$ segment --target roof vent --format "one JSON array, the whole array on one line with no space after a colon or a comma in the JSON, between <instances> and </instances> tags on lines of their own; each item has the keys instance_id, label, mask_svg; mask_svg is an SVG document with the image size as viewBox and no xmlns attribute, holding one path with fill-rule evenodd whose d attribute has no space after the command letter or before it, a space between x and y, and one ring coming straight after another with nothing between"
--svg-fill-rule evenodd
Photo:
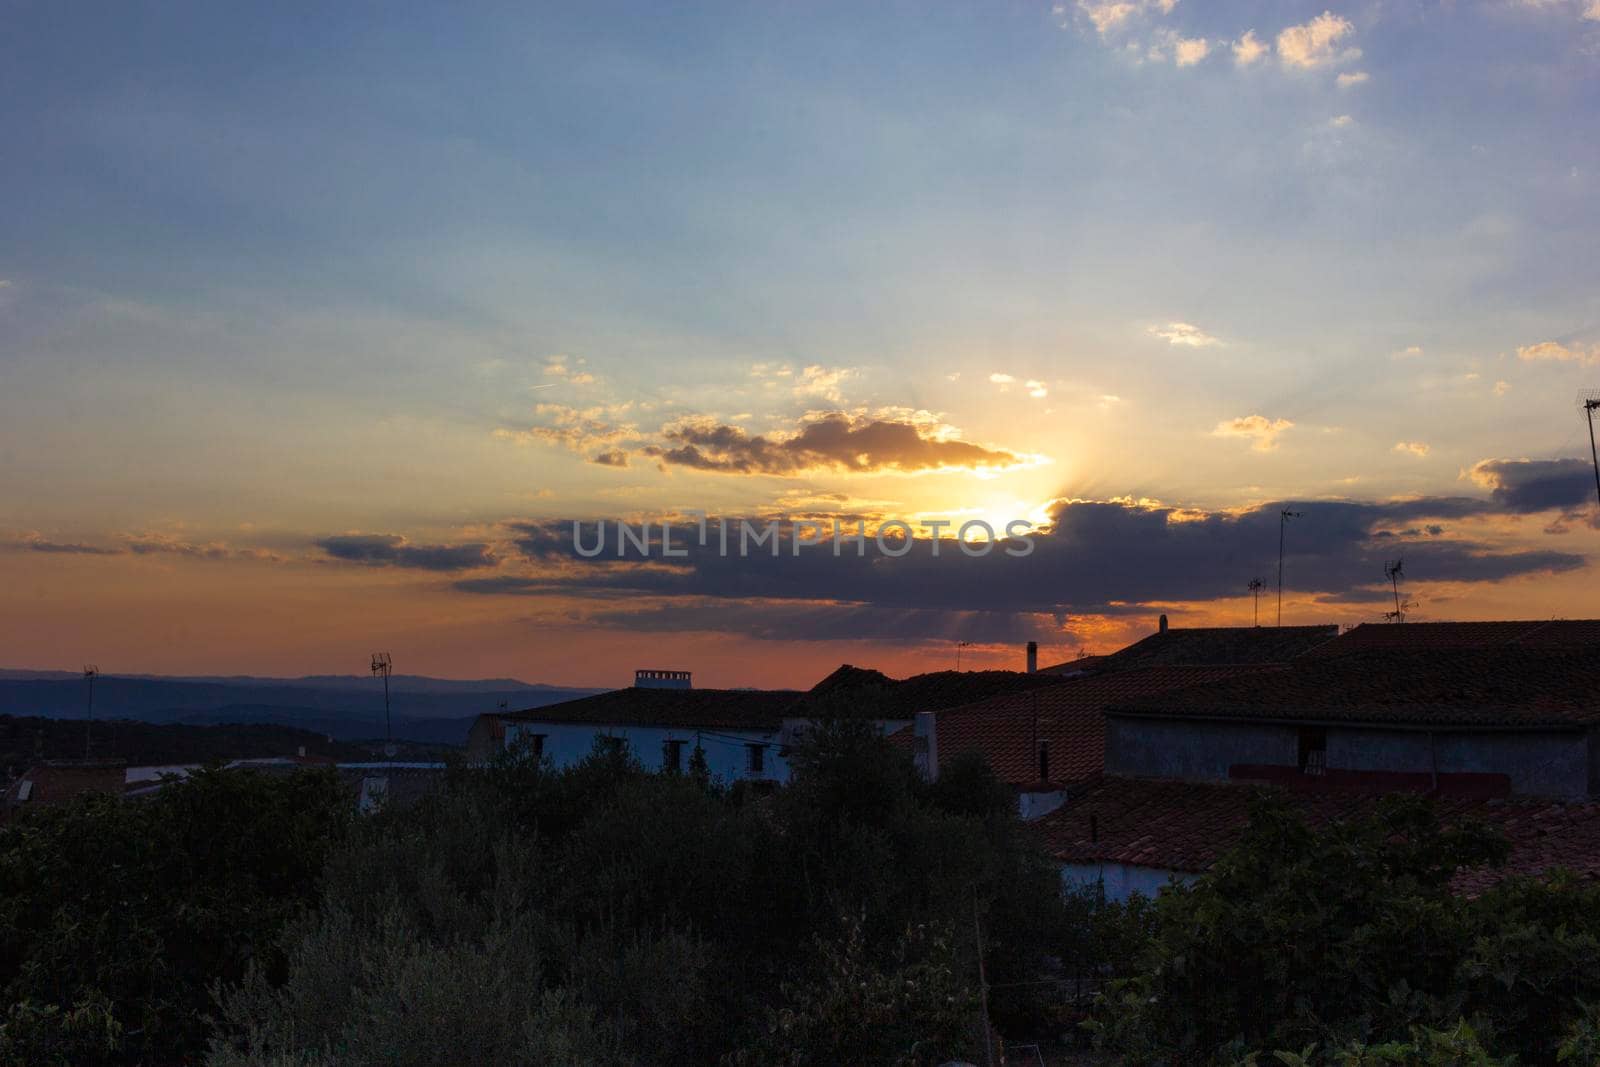
<instances>
[{"instance_id":1,"label":"roof vent","mask_svg":"<svg viewBox=\"0 0 1600 1067\"><path fill-rule=\"evenodd\" d=\"M678 670L636 669L634 688L681 689L692 689L692 672Z\"/></svg>"}]
</instances>

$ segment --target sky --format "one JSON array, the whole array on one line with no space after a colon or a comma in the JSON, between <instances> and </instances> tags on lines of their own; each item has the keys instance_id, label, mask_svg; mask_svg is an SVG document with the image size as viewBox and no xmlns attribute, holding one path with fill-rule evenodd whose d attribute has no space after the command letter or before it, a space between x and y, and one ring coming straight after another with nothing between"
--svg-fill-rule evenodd
<instances>
[{"instance_id":1,"label":"sky","mask_svg":"<svg viewBox=\"0 0 1600 1067\"><path fill-rule=\"evenodd\" d=\"M1378 623L1394 608L1393 561L1410 620L1594 616L1597 487L1580 396L1600 379L1600 0L1321 3L1170 0L1020 3L423 5L3 4L0 76L0 541L0 666L167 673L350 674L382 648L404 673L623 686L637 667L693 669L697 685L806 687L843 661L888 671L1019 666L1028 639L1048 663L1115 648L1157 625L1244 625L1277 615L1278 536L1284 526L1283 623ZM813 548L771 556L661 555L660 522L747 522L910 524L904 556ZM654 551L586 558L574 549L573 522L655 524ZM954 550L960 522L1034 524L983 557Z\"/></svg>"}]
</instances>

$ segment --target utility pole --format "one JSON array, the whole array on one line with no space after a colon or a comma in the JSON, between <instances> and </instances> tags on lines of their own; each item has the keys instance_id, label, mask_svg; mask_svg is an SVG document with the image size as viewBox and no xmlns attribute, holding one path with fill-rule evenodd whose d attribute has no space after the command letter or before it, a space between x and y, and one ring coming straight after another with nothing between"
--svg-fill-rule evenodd
<instances>
[{"instance_id":1,"label":"utility pole","mask_svg":"<svg viewBox=\"0 0 1600 1067\"><path fill-rule=\"evenodd\" d=\"M87 685L87 699L85 745L84 756L85 760L91 759L92 747L93 700L94 682L99 673L97 665L85 665L83 672Z\"/></svg>"},{"instance_id":2,"label":"utility pole","mask_svg":"<svg viewBox=\"0 0 1600 1067\"><path fill-rule=\"evenodd\" d=\"M960 672L961 654L962 650L970 646L972 642L962 641L958 641L957 648L956 671Z\"/></svg>"},{"instance_id":3,"label":"utility pole","mask_svg":"<svg viewBox=\"0 0 1600 1067\"><path fill-rule=\"evenodd\" d=\"M1264 586L1264 582L1258 577L1253 577L1249 582L1247 587L1252 594L1254 602L1253 609L1253 616L1254 626L1259 628L1259 598Z\"/></svg>"},{"instance_id":4,"label":"utility pole","mask_svg":"<svg viewBox=\"0 0 1600 1067\"><path fill-rule=\"evenodd\" d=\"M392 733L392 721L390 713L389 686L389 678L392 671L392 662L389 652L373 653L371 660L371 673L382 676L384 689L386 732L385 756L392 759L395 754Z\"/></svg>"},{"instance_id":5,"label":"utility pole","mask_svg":"<svg viewBox=\"0 0 1600 1067\"><path fill-rule=\"evenodd\" d=\"M1277 584L1277 617L1276 626L1281 628L1282 618L1283 570L1285 529L1288 521L1293 518L1301 517L1303 513L1295 512L1285 508L1280 511L1280 537L1278 559Z\"/></svg>"}]
</instances>

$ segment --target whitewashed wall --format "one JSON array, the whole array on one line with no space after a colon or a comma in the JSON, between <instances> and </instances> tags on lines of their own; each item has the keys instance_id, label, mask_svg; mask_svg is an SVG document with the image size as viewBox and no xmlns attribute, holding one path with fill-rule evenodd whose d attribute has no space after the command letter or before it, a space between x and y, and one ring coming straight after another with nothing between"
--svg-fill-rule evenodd
<instances>
[{"instance_id":1,"label":"whitewashed wall","mask_svg":"<svg viewBox=\"0 0 1600 1067\"><path fill-rule=\"evenodd\" d=\"M666 740L684 741L682 769L686 771L698 737L712 776L728 783L753 777L748 773L746 743L766 743L763 773L753 776L758 780L788 782L790 770L777 745L778 732L719 729L698 732L692 729L620 724L604 725L524 721L506 722L505 744L508 748L516 744L523 733L545 735L543 754L556 769L573 765L593 752L595 738L603 736L621 738L647 770L661 770Z\"/></svg>"}]
</instances>

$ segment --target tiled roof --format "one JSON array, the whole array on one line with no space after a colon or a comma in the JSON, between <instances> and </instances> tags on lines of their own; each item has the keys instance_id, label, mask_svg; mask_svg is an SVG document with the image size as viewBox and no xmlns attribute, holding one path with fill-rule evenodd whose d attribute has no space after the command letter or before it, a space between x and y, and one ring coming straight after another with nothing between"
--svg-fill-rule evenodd
<instances>
[{"instance_id":1,"label":"tiled roof","mask_svg":"<svg viewBox=\"0 0 1600 1067\"><path fill-rule=\"evenodd\" d=\"M1113 714L1385 723L1402 725L1527 727L1583 725L1600 721L1600 656L1589 650L1511 646L1356 651L1342 656L1309 656L1284 669L1122 703L1108 710Z\"/></svg>"},{"instance_id":2,"label":"tiled roof","mask_svg":"<svg viewBox=\"0 0 1600 1067\"><path fill-rule=\"evenodd\" d=\"M1072 676L1083 673L1096 671L1104 667L1110 657L1102 655L1084 655L1071 660L1041 668L1038 673L1043 674Z\"/></svg>"},{"instance_id":3,"label":"tiled roof","mask_svg":"<svg viewBox=\"0 0 1600 1067\"><path fill-rule=\"evenodd\" d=\"M1078 864L1115 863L1200 874L1239 839L1248 821L1249 800L1258 787L1230 784L1106 778L1096 782L1036 824L1059 862ZM1539 874L1555 866L1568 867L1587 877L1600 877L1600 802L1565 802L1519 798L1495 799L1439 798L1434 802L1442 820L1448 823L1466 817L1480 819L1504 832L1512 848L1505 868L1464 871L1456 877L1457 889L1479 891L1510 873ZM1313 827L1368 812L1379 798L1371 793L1285 793Z\"/></svg>"},{"instance_id":4,"label":"tiled roof","mask_svg":"<svg viewBox=\"0 0 1600 1067\"><path fill-rule=\"evenodd\" d=\"M627 724L766 730L779 728L786 708L795 701L796 694L790 691L642 688L625 688L550 705L497 715L501 720L564 723Z\"/></svg>"},{"instance_id":5,"label":"tiled roof","mask_svg":"<svg viewBox=\"0 0 1600 1067\"><path fill-rule=\"evenodd\" d=\"M1103 658L1102 669L1117 670L1161 664L1222 665L1284 663L1334 639L1338 634L1338 626L1330 624L1314 626L1174 628L1153 634Z\"/></svg>"},{"instance_id":6,"label":"tiled roof","mask_svg":"<svg viewBox=\"0 0 1600 1067\"><path fill-rule=\"evenodd\" d=\"M1217 681L1261 670L1253 667L1160 666L1064 680L1062 684L1009 693L937 713L936 738L941 767L965 752L979 752L1001 779L1015 786L1040 786L1039 741L1049 741L1049 784L1078 782L1099 776L1104 768L1105 706L1134 697ZM912 732L904 729L891 737L900 745L912 744Z\"/></svg>"},{"instance_id":7,"label":"tiled roof","mask_svg":"<svg viewBox=\"0 0 1600 1067\"><path fill-rule=\"evenodd\" d=\"M1396 624L1362 624L1309 652L1309 656L1333 656L1356 652L1387 650L1423 650L1482 649L1510 646L1529 648L1587 648L1600 651L1600 620L1532 620L1527 621L1455 622L1432 622Z\"/></svg>"},{"instance_id":8,"label":"tiled roof","mask_svg":"<svg viewBox=\"0 0 1600 1067\"><path fill-rule=\"evenodd\" d=\"M120 795L125 789L126 761L118 759L96 759L92 760L47 760L30 767L8 787L5 797L6 804L46 804L66 800L86 792L106 792Z\"/></svg>"},{"instance_id":9,"label":"tiled roof","mask_svg":"<svg viewBox=\"0 0 1600 1067\"><path fill-rule=\"evenodd\" d=\"M925 673L896 681L877 671L844 665L801 696L787 714L793 717L810 717L824 714L855 715L878 719L911 719L916 713L954 707L997 695L1063 685L1069 681L1056 675L1006 671L946 671Z\"/></svg>"}]
</instances>

